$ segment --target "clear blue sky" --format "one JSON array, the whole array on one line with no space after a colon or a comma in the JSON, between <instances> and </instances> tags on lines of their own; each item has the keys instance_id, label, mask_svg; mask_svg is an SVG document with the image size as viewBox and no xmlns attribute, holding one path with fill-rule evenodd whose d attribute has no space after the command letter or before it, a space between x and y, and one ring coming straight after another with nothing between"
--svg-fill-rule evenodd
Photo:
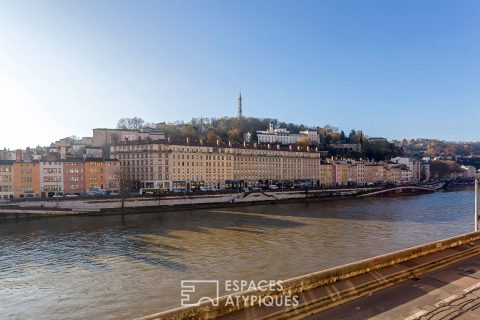
<instances>
[{"instance_id":1,"label":"clear blue sky","mask_svg":"<svg viewBox=\"0 0 480 320\"><path fill-rule=\"evenodd\" d=\"M284 121L314 125L332 124L344 130L363 129L367 135L394 138L426 137L453 140L480 140L480 1L345 1L341 0L287 1L178 0L166 1L109 1L105 0L49 1L0 0L0 146L14 148L46 144L67 135L89 136L93 127L114 127L120 117L139 116L148 121L159 122L235 114L238 91L243 90L245 115L277 118Z\"/></svg>"}]
</instances>

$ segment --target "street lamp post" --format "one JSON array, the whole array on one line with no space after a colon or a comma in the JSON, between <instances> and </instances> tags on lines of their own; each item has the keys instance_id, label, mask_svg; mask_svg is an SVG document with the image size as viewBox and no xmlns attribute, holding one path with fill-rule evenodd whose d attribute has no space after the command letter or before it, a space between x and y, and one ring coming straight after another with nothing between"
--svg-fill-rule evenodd
<instances>
[{"instance_id":1,"label":"street lamp post","mask_svg":"<svg viewBox=\"0 0 480 320\"><path fill-rule=\"evenodd\" d=\"M57 175L56 180L56 182L57 184L55 196L56 196L56 206L58 209L59 205L59 200L58 202L59 194L59 178Z\"/></svg>"},{"instance_id":2,"label":"street lamp post","mask_svg":"<svg viewBox=\"0 0 480 320\"><path fill-rule=\"evenodd\" d=\"M478 230L478 209L479 201L478 196L479 198L478 191L478 178L476 178L475 181L475 201L474 216L475 232L479 231Z\"/></svg>"}]
</instances>

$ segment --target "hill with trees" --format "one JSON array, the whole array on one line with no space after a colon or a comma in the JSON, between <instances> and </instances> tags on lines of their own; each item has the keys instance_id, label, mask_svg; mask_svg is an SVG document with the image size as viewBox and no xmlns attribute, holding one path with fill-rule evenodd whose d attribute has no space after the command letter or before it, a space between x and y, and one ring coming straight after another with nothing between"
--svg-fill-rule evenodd
<instances>
[{"instance_id":1,"label":"hill with trees","mask_svg":"<svg viewBox=\"0 0 480 320\"><path fill-rule=\"evenodd\" d=\"M240 119L232 117L212 118L192 118L189 122L177 121L170 123L159 123L155 124L146 122L140 118L137 117L133 118L123 118L119 120L117 128L124 129L141 129L147 127L155 127L164 131L166 136L174 138L182 138L203 139L210 142L218 140L224 141L243 142L246 138L246 133L250 134L251 141L257 142L257 131L267 129L272 122L276 128L284 128L293 133L299 133L300 131L308 129L317 131L319 135L320 141L317 145L320 149L329 151L329 155L348 158L364 158L373 159L379 161L402 155L402 149L387 141L369 141L362 131L353 129L347 134L342 130L330 125L313 127L302 124L287 123L273 118L265 118L245 117ZM352 151L348 148L338 148L336 146L345 144L359 144L361 147L361 152ZM308 144L308 141L299 141L299 144Z\"/></svg>"}]
</instances>

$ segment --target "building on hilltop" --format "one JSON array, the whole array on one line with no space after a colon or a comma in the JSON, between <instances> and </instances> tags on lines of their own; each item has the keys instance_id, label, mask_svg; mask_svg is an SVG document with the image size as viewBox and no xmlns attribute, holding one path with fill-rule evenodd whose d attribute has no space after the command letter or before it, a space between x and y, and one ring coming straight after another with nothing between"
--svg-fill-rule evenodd
<instances>
[{"instance_id":1,"label":"building on hilltop","mask_svg":"<svg viewBox=\"0 0 480 320\"><path fill-rule=\"evenodd\" d=\"M152 140L156 140L165 139L165 134L161 129L155 128L143 128L139 130L123 129L97 128L93 130L92 147L102 147L104 150L104 156L109 159L110 146L122 141Z\"/></svg>"},{"instance_id":2,"label":"building on hilltop","mask_svg":"<svg viewBox=\"0 0 480 320\"><path fill-rule=\"evenodd\" d=\"M257 131L258 143L264 144L267 143L278 143L282 145L286 145L297 144L300 140L306 139L310 145L314 144L318 144L320 140L318 134L316 130L304 130L299 133L290 133L287 129L283 128L275 128L274 124L270 123L268 130L264 131Z\"/></svg>"}]
</instances>

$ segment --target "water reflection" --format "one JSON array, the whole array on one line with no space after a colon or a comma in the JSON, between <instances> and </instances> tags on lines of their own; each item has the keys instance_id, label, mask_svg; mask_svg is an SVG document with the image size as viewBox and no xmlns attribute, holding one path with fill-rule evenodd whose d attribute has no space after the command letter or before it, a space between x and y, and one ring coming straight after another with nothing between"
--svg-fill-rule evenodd
<instances>
[{"instance_id":1,"label":"water reflection","mask_svg":"<svg viewBox=\"0 0 480 320\"><path fill-rule=\"evenodd\" d=\"M180 279L283 279L458 234L472 230L473 191L466 191L405 197L334 201L306 204L272 205L212 210L185 211L154 214L96 217L72 217L0 222L0 315L14 319L33 318L37 319L92 318L112 319L131 318L178 306Z\"/></svg>"}]
</instances>

